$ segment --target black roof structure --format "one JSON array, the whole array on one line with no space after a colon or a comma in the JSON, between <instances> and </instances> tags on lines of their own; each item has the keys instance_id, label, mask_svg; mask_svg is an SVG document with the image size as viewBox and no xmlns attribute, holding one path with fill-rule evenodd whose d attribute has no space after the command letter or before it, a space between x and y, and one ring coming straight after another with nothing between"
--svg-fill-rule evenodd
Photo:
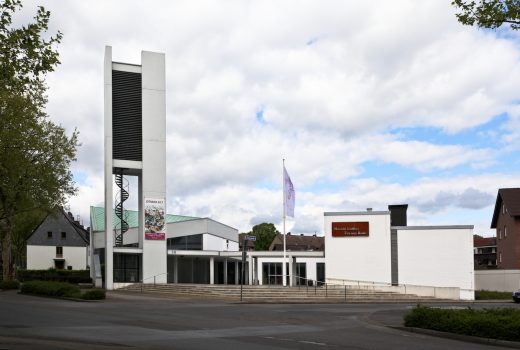
<instances>
[{"instance_id":1,"label":"black roof structure","mask_svg":"<svg viewBox=\"0 0 520 350\"><path fill-rule=\"evenodd\" d=\"M504 189L499 189L496 201L492 220L491 224L491 228L496 228L496 227L502 204L505 204L508 214L513 217L520 217L520 188L502 188Z\"/></svg>"}]
</instances>

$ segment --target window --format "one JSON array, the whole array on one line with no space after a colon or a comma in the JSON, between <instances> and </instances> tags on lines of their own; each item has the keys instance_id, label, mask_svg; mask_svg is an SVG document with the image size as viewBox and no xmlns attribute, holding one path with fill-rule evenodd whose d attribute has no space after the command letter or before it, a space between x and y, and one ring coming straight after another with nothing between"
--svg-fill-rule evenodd
<instances>
[{"instance_id":1,"label":"window","mask_svg":"<svg viewBox=\"0 0 520 350\"><path fill-rule=\"evenodd\" d=\"M52 237L52 232L50 231L46 233L48 234L47 235L48 239L51 239Z\"/></svg>"},{"instance_id":2,"label":"window","mask_svg":"<svg viewBox=\"0 0 520 350\"><path fill-rule=\"evenodd\" d=\"M498 235L497 234L499 240L500 239L502 238L501 233L501 229L497 229L498 233L497 231Z\"/></svg>"},{"instance_id":3,"label":"window","mask_svg":"<svg viewBox=\"0 0 520 350\"><path fill-rule=\"evenodd\" d=\"M502 255L503 254L499 253L499 261L501 264L502 260Z\"/></svg>"},{"instance_id":4,"label":"window","mask_svg":"<svg viewBox=\"0 0 520 350\"><path fill-rule=\"evenodd\" d=\"M66 239L66 232L61 232L61 239Z\"/></svg>"},{"instance_id":5,"label":"window","mask_svg":"<svg viewBox=\"0 0 520 350\"><path fill-rule=\"evenodd\" d=\"M504 203L502 206L502 214L505 214L506 210L505 205Z\"/></svg>"},{"instance_id":6,"label":"window","mask_svg":"<svg viewBox=\"0 0 520 350\"><path fill-rule=\"evenodd\" d=\"M507 228L508 227L504 226L504 238L508 237L507 236Z\"/></svg>"},{"instance_id":7,"label":"window","mask_svg":"<svg viewBox=\"0 0 520 350\"><path fill-rule=\"evenodd\" d=\"M63 247L59 246L57 246L56 249L56 257L58 258L62 258L63 256Z\"/></svg>"},{"instance_id":8,"label":"window","mask_svg":"<svg viewBox=\"0 0 520 350\"><path fill-rule=\"evenodd\" d=\"M167 239L167 243L168 249L179 250L202 250L203 244L202 234L197 234L199 235L184 236Z\"/></svg>"}]
</instances>

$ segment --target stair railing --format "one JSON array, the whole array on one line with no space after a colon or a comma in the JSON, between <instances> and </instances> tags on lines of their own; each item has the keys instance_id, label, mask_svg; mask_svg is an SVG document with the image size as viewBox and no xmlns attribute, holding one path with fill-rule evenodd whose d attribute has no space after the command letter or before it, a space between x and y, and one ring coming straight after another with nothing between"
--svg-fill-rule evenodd
<instances>
[{"instance_id":1,"label":"stair railing","mask_svg":"<svg viewBox=\"0 0 520 350\"><path fill-rule=\"evenodd\" d=\"M171 272L166 272L164 273L159 274L149 277L145 278L140 280L141 288L141 292L143 292L143 288L144 282L145 281L149 280L153 278L153 284L155 287L156 283L156 277L163 276L161 275L166 275L166 278L168 278L168 276L170 273Z\"/></svg>"}]
</instances>

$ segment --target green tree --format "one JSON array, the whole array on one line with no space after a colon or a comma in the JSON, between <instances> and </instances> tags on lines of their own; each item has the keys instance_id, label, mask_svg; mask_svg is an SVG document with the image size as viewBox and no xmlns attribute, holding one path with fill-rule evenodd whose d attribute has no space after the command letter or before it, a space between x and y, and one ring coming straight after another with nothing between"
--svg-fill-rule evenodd
<instances>
[{"instance_id":1,"label":"green tree","mask_svg":"<svg viewBox=\"0 0 520 350\"><path fill-rule=\"evenodd\" d=\"M514 30L520 29L520 0L481 0L477 1L459 0L453 0L452 3L459 11L456 15L458 21L465 25L477 25L478 27L485 28L495 29L501 26L505 23L510 25L510 27Z\"/></svg>"},{"instance_id":2,"label":"green tree","mask_svg":"<svg viewBox=\"0 0 520 350\"><path fill-rule=\"evenodd\" d=\"M16 229L25 214L41 211L49 211L57 205L63 205L67 196L74 194L76 190L69 167L72 161L75 161L78 134L75 130L71 136L67 136L63 127L52 122L44 110L47 100L45 78L47 73L52 72L59 63L58 54L55 47L61 40L63 34L59 33L45 40L44 35L48 28L50 13L40 6L31 24L12 29L12 15L22 7L20 0L4 0L0 5L0 182L0 232L4 280L14 278L13 261L13 239L18 242L20 237L13 237L22 230Z\"/></svg>"},{"instance_id":3,"label":"green tree","mask_svg":"<svg viewBox=\"0 0 520 350\"><path fill-rule=\"evenodd\" d=\"M280 233L272 223L263 223L253 226L251 231L246 234L250 235L254 235L256 237L255 246L255 250L258 251L268 250L269 247L276 235Z\"/></svg>"}]
</instances>

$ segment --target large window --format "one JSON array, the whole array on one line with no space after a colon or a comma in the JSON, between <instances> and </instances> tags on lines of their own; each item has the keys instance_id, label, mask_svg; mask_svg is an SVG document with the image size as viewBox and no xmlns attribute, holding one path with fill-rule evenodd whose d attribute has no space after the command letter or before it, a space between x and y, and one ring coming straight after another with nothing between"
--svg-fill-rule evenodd
<instances>
[{"instance_id":1,"label":"large window","mask_svg":"<svg viewBox=\"0 0 520 350\"><path fill-rule=\"evenodd\" d=\"M307 283L306 264L307 263L296 263L296 276L295 281L296 285L304 285Z\"/></svg>"},{"instance_id":2,"label":"large window","mask_svg":"<svg viewBox=\"0 0 520 350\"><path fill-rule=\"evenodd\" d=\"M202 234L197 234L199 235L194 235L178 237L168 239L167 242L168 249L175 250L202 250L203 241L202 238Z\"/></svg>"},{"instance_id":3,"label":"large window","mask_svg":"<svg viewBox=\"0 0 520 350\"><path fill-rule=\"evenodd\" d=\"M262 263L262 279L264 285L282 285L283 277L282 267L282 263ZM286 267L286 274L287 272L286 280L286 284L289 285L289 265L287 262Z\"/></svg>"},{"instance_id":4,"label":"large window","mask_svg":"<svg viewBox=\"0 0 520 350\"><path fill-rule=\"evenodd\" d=\"M188 283L205 284L209 284L210 280L210 262L208 258L178 257L177 260L178 265L177 269L173 268L172 275L173 278L173 272L177 271L178 275L177 280L178 283Z\"/></svg>"},{"instance_id":5,"label":"large window","mask_svg":"<svg viewBox=\"0 0 520 350\"><path fill-rule=\"evenodd\" d=\"M325 283L325 263L316 263L317 277L317 281L322 284Z\"/></svg>"},{"instance_id":6,"label":"large window","mask_svg":"<svg viewBox=\"0 0 520 350\"><path fill-rule=\"evenodd\" d=\"M114 268L113 281L116 282L139 282L141 277L140 274L140 264L141 256L138 254L114 254L113 263Z\"/></svg>"}]
</instances>

